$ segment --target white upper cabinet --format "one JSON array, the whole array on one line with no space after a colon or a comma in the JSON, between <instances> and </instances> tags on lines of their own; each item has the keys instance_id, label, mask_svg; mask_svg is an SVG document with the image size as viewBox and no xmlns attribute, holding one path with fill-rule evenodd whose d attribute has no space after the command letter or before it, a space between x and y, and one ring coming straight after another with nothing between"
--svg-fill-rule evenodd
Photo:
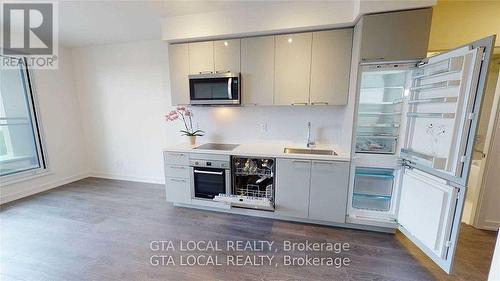
<instances>
[{"instance_id":1,"label":"white upper cabinet","mask_svg":"<svg viewBox=\"0 0 500 281\"><path fill-rule=\"evenodd\" d=\"M234 39L232 40L226 40L214 41L214 54L215 72L240 72L240 39Z\"/></svg>"},{"instance_id":2,"label":"white upper cabinet","mask_svg":"<svg viewBox=\"0 0 500 281\"><path fill-rule=\"evenodd\" d=\"M429 38L432 15L432 8L416 10L378 14L363 16L362 20L357 24L362 24L361 57L362 60L385 60L389 61L419 59L426 57Z\"/></svg>"},{"instance_id":3,"label":"white upper cabinet","mask_svg":"<svg viewBox=\"0 0 500 281\"><path fill-rule=\"evenodd\" d=\"M346 208L348 188L349 168L349 163L345 162L319 161L312 161L309 206L309 218L319 220L341 223L345 223Z\"/></svg>"},{"instance_id":4,"label":"white upper cabinet","mask_svg":"<svg viewBox=\"0 0 500 281\"><path fill-rule=\"evenodd\" d=\"M274 87L274 57L275 41L274 36L265 36L263 37L259 37L245 38L241 40L241 62L242 92L242 105L273 105Z\"/></svg>"},{"instance_id":5,"label":"white upper cabinet","mask_svg":"<svg viewBox=\"0 0 500 281\"><path fill-rule=\"evenodd\" d=\"M188 44L189 48L189 74L196 74L214 72L214 45L212 40L207 42L202 42L190 43Z\"/></svg>"},{"instance_id":6,"label":"white upper cabinet","mask_svg":"<svg viewBox=\"0 0 500 281\"><path fill-rule=\"evenodd\" d=\"M311 105L346 105L348 101L349 78L352 44L353 28L344 29L314 32L312 36L312 59L311 72L310 101Z\"/></svg>"},{"instance_id":7,"label":"white upper cabinet","mask_svg":"<svg viewBox=\"0 0 500 281\"><path fill-rule=\"evenodd\" d=\"M171 104L174 105L189 104L189 81L188 83L189 67L188 44L174 44L168 46L169 56L169 73L170 77L171 97Z\"/></svg>"},{"instance_id":8,"label":"white upper cabinet","mask_svg":"<svg viewBox=\"0 0 500 281\"><path fill-rule=\"evenodd\" d=\"M307 105L309 101L310 72L311 70L311 53L312 33L296 33L298 34L280 35L275 37L276 42L275 55L275 82L274 105Z\"/></svg>"}]
</instances>

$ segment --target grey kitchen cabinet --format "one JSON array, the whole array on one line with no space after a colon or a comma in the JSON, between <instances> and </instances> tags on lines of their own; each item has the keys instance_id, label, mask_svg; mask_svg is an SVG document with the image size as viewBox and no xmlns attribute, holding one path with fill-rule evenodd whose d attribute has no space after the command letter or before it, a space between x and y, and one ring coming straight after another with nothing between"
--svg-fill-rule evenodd
<instances>
[{"instance_id":1,"label":"grey kitchen cabinet","mask_svg":"<svg viewBox=\"0 0 500 281\"><path fill-rule=\"evenodd\" d=\"M189 67L188 44L172 44L168 46L169 58L169 74L170 78L171 98L171 105L184 105L189 104L189 83L188 79L189 71Z\"/></svg>"},{"instance_id":2,"label":"grey kitchen cabinet","mask_svg":"<svg viewBox=\"0 0 500 281\"><path fill-rule=\"evenodd\" d=\"M215 72L240 72L240 39L234 39L232 40L224 40L214 41L214 68Z\"/></svg>"},{"instance_id":3,"label":"grey kitchen cabinet","mask_svg":"<svg viewBox=\"0 0 500 281\"><path fill-rule=\"evenodd\" d=\"M191 203L190 183L189 179L166 177L166 201L174 203L183 203L187 204Z\"/></svg>"},{"instance_id":4,"label":"grey kitchen cabinet","mask_svg":"<svg viewBox=\"0 0 500 281\"><path fill-rule=\"evenodd\" d=\"M345 223L346 210L347 205L349 170L349 163L345 162L321 161L312 160L309 204L309 218L312 219L340 223Z\"/></svg>"},{"instance_id":5,"label":"grey kitchen cabinet","mask_svg":"<svg viewBox=\"0 0 500 281\"><path fill-rule=\"evenodd\" d=\"M276 174L275 206L277 214L284 216L300 218L308 218L309 198L309 186L310 182L311 160L285 159L277 159Z\"/></svg>"},{"instance_id":6,"label":"grey kitchen cabinet","mask_svg":"<svg viewBox=\"0 0 500 281\"><path fill-rule=\"evenodd\" d=\"M359 23L362 27L361 52L361 61L378 60L394 61L401 60L421 59L426 57L428 45L432 15L432 8L415 10L385 13L363 16Z\"/></svg>"},{"instance_id":7,"label":"grey kitchen cabinet","mask_svg":"<svg viewBox=\"0 0 500 281\"><path fill-rule=\"evenodd\" d=\"M241 39L241 62L242 92L242 105L273 105L274 89L274 62L275 36L264 36L262 37L254 37Z\"/></svg>"},{"instance_id":8,"label":"grey kitchen cabinet","mask_svg":"<svg viewBox=\"0 0 500 281\"><path fill-rule=\"evenodd\" d=\"M206 42L202 42L188 43L189 49L189 74L198 74L205 73L214 72L214 41L208 41Z\"/></svg>"},{"instance_id":9,"label":"grey kitchen cabinet","mask_svg":"<svg viewBox=\"0 0 500 281\"><path fill-rule=\"evenodd\" d=\"M349 79L352 45L353 28L342 29L314 32L312 34L312 57L311 68L310 105L346 105L348 102Z\"/></svg>"},{"instance_id":10,"label":"grey kitchen cabinet","mask_svg":"<svg viewBox=\"0 0 500 281\"><path fill-rule=\"evenodd\" d=\"M176 203L183 203L187 204L191 203L191 187L189 167L189 156L187 153L171 151L165 151L164 154L165 181L166 201Z\"/></svg>"},{"instance_id":11,"label":"grey kitchen cabinet","mask_svg":"<svg viewBox=\"0 0 500 281\"><path fill-rule=\"evenodd\" d=\"M309 91L310 81L311 59L311 53L312 33L298 33L296 34L291 34L275 36L276 43L275 52L275 78L274 105L305 105L309 104Z\"/></svg>"}]
</instances>

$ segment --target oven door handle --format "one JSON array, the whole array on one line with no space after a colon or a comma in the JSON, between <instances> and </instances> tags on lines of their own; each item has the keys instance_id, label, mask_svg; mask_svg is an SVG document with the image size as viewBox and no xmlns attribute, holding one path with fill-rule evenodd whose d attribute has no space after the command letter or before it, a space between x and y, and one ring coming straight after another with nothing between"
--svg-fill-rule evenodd
<instances>
[{"instance_id":1,"label":"oven door handle","mask_svg":"<svg viewBox=\"0 0 500 281\"><path fill-rule=\"evenodd\" d=\"M193 170L194 173L204 174L219 175L223 175L224 172L223 171L219 172L206 171L198 170Z\"/></svg>"}]
</instances>

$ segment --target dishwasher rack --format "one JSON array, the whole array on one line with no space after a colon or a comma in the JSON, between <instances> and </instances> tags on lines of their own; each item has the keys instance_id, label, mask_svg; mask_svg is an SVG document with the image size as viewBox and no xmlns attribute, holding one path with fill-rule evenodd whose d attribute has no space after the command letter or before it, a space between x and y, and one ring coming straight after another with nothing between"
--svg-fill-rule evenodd
<instances>
[{"instance_id":1,"label":"dishwasher rack","mask_svg":"<svg viewBox=\"0 0 500 281\"><path fill-rule=\"evenodd\" d=\"M250 157L232 156L231 162L232 164L232 194L234 195L251 198L255 200L262 200L268 202L274 209L275 193L275 158L260 158ZM245 207L247 206L241 205L238 207Z\"/></svg>"}]
</instances>

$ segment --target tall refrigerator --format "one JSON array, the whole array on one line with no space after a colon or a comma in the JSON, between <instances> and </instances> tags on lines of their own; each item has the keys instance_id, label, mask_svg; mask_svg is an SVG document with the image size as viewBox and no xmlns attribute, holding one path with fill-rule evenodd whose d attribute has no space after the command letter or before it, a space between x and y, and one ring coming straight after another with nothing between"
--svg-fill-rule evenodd
<instances>
[{"instance_id":1,"label":"tall refrigerator","mask_svg":"<svg viewBox=\"0 0 500 281\"><path fill-rule=\"evenodd\" d=\"M447 273L451 271L466 191L466 186L472 155L472 150L490 57L495 37L491 36L483 39L420 61L400 62L377 62L361 63L358 78L350 188L346 219L348 223L399 230L421 249Z\"/></svg>"}]
</instances>

